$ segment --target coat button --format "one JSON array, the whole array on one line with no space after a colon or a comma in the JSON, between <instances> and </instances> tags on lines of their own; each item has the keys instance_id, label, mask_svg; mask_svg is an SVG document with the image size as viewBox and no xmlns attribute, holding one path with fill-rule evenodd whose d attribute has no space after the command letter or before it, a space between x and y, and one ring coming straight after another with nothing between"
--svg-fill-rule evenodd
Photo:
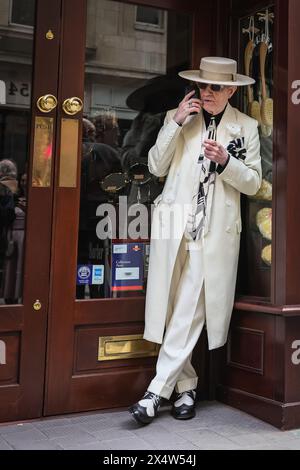
<instances>
[{"instance_id":1,"label":"coat button","mask_svg":"<svg viewBox=\"0 0 300 470\"><path fill-rule=\"evenodd\" d=\"M172 203L173 201L174 203L174 198L173 194L168 191L163 198L164 202L166 202L168 204Z\"/></svg>"},{"instance_id":2,"label":"coat button","mask_svg":"<svg viewBox=\"0 0 300 470\"><path fill-rule=\"evenodd\" d=\"M170 197L166 197L165 200L166 203L169 204L173 202L173 199Z\"/></svg>"},{"instance_id":3,"label":"coat button","mask_svg":"<svg viewBox=\"0 0 300 470\"><path fill-rule=\"evenodd\" d=\"M226 229L226 231L227 233L231 233L231 228L229 225Z\"/></svg>"}]
</instances>

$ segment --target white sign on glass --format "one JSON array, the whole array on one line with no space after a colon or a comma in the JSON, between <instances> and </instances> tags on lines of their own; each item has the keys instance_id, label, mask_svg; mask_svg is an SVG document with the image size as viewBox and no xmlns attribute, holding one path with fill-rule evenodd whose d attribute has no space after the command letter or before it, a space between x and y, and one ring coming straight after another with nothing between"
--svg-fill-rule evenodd
<instances>
[{"instance_id":1,"label":"white sign on glass","mask_svg":"<svg viewBox=\"0 0 300 470\"><path fill-rule=\"evenodd\" d=\"M4 81L2 80L0 80L0 104L6 104L6 85Z\"/></svg>"}]
</instances>

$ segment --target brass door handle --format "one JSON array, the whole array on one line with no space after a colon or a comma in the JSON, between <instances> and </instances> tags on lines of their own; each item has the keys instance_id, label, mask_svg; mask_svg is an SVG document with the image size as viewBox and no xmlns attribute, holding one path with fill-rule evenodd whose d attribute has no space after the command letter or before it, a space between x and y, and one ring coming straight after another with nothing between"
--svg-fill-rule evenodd
<instances>
[{"instance_id":1,"label":"brass door handle","mask_svg":"<svg viewBox=\"0 0 300 470\"><path fill-rule=\"evenodd\" d=\"M38 300L36 300L33 305L33 309L36 311L39 311L42 307L42 305L40 301Z\"/></svg>"},{"instance_id":2,"label":"brass door handle","mask_svg":"<svg viewBox=\"0 0 300 470\"><path fill-rule=\"evenodd\" d=\"M57 99L54 95L48 94L45 95L40 97L37 102L37 106L40 111L44 113L49 113L54 110L57 106Z\"/></svg>"},{"instance_id":3,"label":"brass door handle","mask_svg":"<svg viewBox=\"0 0 300 470\"><path fill-rule=\"evenodd\" d=\"M67 115L74 115L80 112L83 108L83 101L78 97L71 97L73 98L69 98L64 101L62 106L64 111Z\"/></svg>"}]
</instances>

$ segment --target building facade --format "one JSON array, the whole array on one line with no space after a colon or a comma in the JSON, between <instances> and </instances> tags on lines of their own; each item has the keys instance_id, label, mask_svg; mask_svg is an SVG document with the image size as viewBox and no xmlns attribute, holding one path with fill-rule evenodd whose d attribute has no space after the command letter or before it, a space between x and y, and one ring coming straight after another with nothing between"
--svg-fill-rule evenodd
<instances>
[{"instance_id":1,"label":"building facade","mask_svg":"<svg viewBox=\"0 0 300 470\"><path fill-rule=\"evenodd\" d=\"M198 67L201 56L218 55L230 56L238 60L240 72L255 77L256 85L240 91L234 104L259 121L263 166L263 185L254 198L243 198L243 229L236 299L228 345L209 355L204 331L194 353L194 363L199 375L199 398L216 398L239 407L283 429L300 426L300 359L300 303L298 283L300 267L297 239L300 229L297 213L300 203L297 176L298 123L300 75L297 45L300 8L296 0L261 0L196 2L192 0L135 1L93 0L2 0L0 7L0 421L6 421L82 411L126 406L136 400L153 376L158 346L142 340L151 218L151 206L164 187L164 178L152 177L147 166L147 155L156 138L167 111L176 107L187 91L186 82L178 77L178 71Z\"/></svg>"}]
</instances>

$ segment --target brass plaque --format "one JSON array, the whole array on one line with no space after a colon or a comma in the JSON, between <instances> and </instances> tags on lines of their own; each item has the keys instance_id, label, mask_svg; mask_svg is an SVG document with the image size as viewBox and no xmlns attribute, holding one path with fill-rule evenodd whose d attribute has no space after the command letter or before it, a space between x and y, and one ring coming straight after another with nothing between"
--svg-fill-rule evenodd
<instances>
[{"instance_id":1,"label":"brass plaque","mask_svg":"<svg viewBox=\"0 0 300 470\"><path fill-rule=\"evenodd\" d=\"M124 336L114 336L100 337L99 340L98 357L98 361L116 360L119 359L130 358L149 357L158 355L159 348L158 344L149 342L143 339L143 335L128 335Z\"/></svg>"},{"instance_id":2,"label":"brass plaque","mask_svg":"<svg viewBox=\"0 0 300 470\"><path fill-rule=\"evenodd\" d=\"M53 118L43 117L37 116L35 119L34 142L33 159L32 186L35 187L50 187L51 181L51 172L53 153Z\"/></svg>"},{"instance_id":3,"label":"brass plaque","mask_svg":"<svg viewBox=\"0 0 300 470\"><path fill-rule=\"evenodd\" d=\"M79 126L79 121L75 119L62 119L61 126L61 144L60 161L59 182L59 186L67 188L75 188L77 185L77 172L78 150Z\"/></svg>"}]
</instances>

